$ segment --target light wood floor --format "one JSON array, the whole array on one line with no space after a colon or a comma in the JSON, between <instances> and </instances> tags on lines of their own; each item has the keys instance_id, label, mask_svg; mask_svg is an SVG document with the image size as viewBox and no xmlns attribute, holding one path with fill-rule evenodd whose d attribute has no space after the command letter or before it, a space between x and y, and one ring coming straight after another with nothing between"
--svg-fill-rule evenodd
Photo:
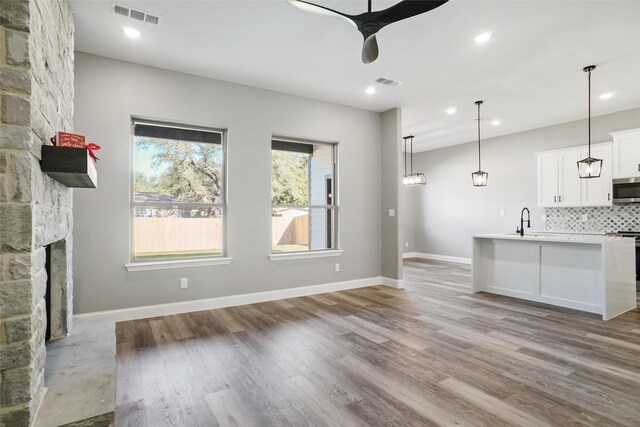
<instances>
[{"instance_id":1,"label":"light wood floor","mask_svg":"<svg viewBox=\"0 0 640 427\"><path fill-rule=\"evenodd\" d=\"M636 310L604 323L597 316L488 294L469 294L470 267L456 264L408 260L405 264L405 291L382 286L253 305L117 323L117 426L304 426L435 425L504 426L579 426L640 425L640 311Z\"/></svg>"}]
</instances>

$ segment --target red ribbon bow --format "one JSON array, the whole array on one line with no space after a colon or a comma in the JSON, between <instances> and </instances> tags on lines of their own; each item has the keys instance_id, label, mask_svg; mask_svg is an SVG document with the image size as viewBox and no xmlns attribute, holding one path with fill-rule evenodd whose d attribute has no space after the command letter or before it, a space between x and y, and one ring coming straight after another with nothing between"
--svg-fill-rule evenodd
<instances>
[{"instance_id":1,"label":"red ribbon bow","mask_svg":"<svg viewBox=\"0 0 640 427\"><path fill-rule=\"evenodd\" d=\"M99 160L94 153L94 149L96 151L101 149L102 148L98 145L94 143L88 143L90 144L86 144L86 148L88 151L90 157L95 161Z\"/></svg>"}]
</instances>

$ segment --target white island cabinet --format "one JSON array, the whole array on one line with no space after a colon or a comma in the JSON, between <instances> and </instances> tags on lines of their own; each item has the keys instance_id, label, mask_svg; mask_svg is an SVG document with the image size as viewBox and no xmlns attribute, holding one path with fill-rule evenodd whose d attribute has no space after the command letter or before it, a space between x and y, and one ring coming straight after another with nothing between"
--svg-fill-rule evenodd
<instances>
[{"instance_id":1,"label":"white island cabinet","mask_svg":"<svg viewBox=\"0 0 640 427\"><path fill-rule=\"evenodd\" d=\"M488 292L600 314L605 321L636 307L635 278L635 239L600 235L554 234L538 233L523 236L516 234L495 234L477 235L473 237L472 282L473 292Z\"/></svg>"}]
</instances>

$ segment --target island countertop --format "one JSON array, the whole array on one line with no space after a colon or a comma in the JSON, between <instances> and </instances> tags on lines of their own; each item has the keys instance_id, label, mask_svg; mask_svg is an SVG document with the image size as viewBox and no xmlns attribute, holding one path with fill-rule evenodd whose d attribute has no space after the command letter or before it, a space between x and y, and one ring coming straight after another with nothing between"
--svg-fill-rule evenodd
<instances>
[{"instance_id":1,"label":"island countertop","mask_svg":"<svg viewBox=\"0 0 640 427\"><path fill-rule=\"evenodd\" d=\"M615 241L625 241L634 242L634 238L616 236L612 236L601 234L567 233L547 232L531 232L527 235L526 231L524 237L517 233L501 233L479 234L473 235L474 238L511 240L546 242L589 244L601 245L606 242Z\"/></svg>"}]
</instances>

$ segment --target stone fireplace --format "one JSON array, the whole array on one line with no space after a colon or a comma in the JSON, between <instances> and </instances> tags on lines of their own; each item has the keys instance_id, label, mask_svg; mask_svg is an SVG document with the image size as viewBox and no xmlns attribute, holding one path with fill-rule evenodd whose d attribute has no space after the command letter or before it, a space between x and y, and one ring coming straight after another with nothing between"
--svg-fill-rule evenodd
<instances>
[{"instance_id":1,"label":"stone fireplace","mask_svg":"<svg viewBox=\"0 0 640 427\"><path fill-rule=\"evenodd\" d=\"M30 426L44 394L45 338L47 327L46 292L48 278L50 285L50 332L52 341L66 336L71 326L72 312L72 191L41 172L39 160L41 148L57 130L73 131L73 22L68 0L3 0L0 9L0 94L1 98L0 165L0 426Z\"/></svg>"},{"instance_id":2,"label":"stone fireplace","mask_svg":"<svg viewBox=\"0 0 640 427\"><path fill-rule=\"evenodd\" d=\"M68 262L67 249L67 240L65 239L50 244L45 247L45 270L47 279L45 296L46 322L45 342L62 338L68 333L70 317L68 311L71 307L71 300L68 299L68 295L70 280L70 275L69 270L71 267Z\"/></svg>"}]
</instances>

